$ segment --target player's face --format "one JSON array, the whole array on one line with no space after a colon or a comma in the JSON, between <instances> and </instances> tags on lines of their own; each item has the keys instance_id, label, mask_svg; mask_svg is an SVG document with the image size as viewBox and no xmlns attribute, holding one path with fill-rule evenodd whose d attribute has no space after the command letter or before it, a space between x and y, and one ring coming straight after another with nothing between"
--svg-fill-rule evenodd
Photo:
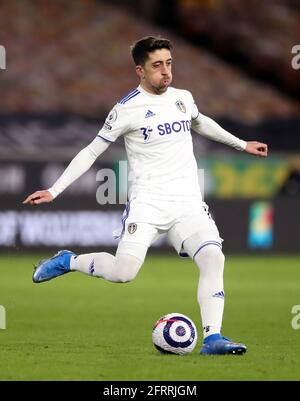
<instances>
[{"instance_id":1,"label":"player's face","mask_svg":"<svg viewBox=\"0 0 300 401\"><path fill-rule=\"evenodd\" d=\"M160 49L153 52L149 53L149 57L143 66L137 66L136 69L137 73L141 80L141 86L146 90L152 93L156 94L160 94L165 92L172 81L172 59L170 51L167 49Z\"/></svg>"}]
</instances>

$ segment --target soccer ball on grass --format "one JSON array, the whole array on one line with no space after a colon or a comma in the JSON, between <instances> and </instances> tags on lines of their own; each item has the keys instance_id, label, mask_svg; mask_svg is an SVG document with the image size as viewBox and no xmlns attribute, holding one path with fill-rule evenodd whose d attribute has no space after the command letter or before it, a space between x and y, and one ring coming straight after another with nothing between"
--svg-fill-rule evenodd
<instances>
[{"instance_id":1,"label":"soccer ball on grass","mask_svg":"<svg viewBox=\"0 0 300 401\"><path fill-rule=\"evenodd\" d=\"M197 330L193 321L188 317L180 313L170 313L160 318L154 325L152 333L152 341L157 350L166 354L175 354L184 355L193 351L197 342Z\"/></svg>"}]
</instances>

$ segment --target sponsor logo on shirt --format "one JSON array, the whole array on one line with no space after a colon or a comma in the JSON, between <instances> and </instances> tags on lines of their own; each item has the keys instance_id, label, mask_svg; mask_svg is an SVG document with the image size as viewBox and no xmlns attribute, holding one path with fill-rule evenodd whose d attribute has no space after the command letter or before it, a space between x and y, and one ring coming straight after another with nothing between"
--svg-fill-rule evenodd
<instances>
[{"instance_id":1,"label":"sponsor logo on shirt","mask_svg":"<svg viewBox=\"0 0 300 401\"><path fill-rule=\"evenodd\" d=\"M176 133L183 132L190 132L191 125L191 121L189 120L180 120L182 121L177 121L168 123L168 122L161 124L160 123L157 127L158 134L162 136L166 134ZM145 142L149 141L150 136L153 131L153 129L149 126L145 127L140 128L141 132L144 137Z\"/></svg>"},{"instance_id":2,"label":"sponsor logo on shirt","mask_svg":"<svg viewBox=\"0 0 300 401\"><path fill-rule=\"evenodd\" d=\"M148 141L150 137L151 133L154 130L149 126L147 127L143 127L139 129L141 130L144 137L144 141Z\"/></svg>"},{"instance_id":3,"label":"sponsor logo on shirt","mask_svg":"<svg viewBox=\"0 0 300 401\"><path fill-rule=\"evenodd\" d=\"M191 121L189 120L183 120L179 121L176 121L172 123L169 123L159 124L157 127L159 135L171 134L172 132L177 133L181 131L185 132L189 132L191 127Z\"/></svg>"}]
</instances>

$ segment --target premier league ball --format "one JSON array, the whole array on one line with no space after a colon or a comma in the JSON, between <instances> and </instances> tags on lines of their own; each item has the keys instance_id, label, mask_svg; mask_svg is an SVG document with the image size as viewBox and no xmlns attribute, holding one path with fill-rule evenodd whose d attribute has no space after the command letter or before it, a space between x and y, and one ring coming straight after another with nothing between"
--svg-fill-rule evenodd
<instances>
[{"instance_id":1,"label":"premier league ball","mask_svg":"<svg viewBox=\"0 0 300 401\"><path fill-rule=\"evenodd\" d=\"M157 350L161 352L161 353L185 355L193 351L197 342L197 330L195 325L189 317L179 313L171 313L160 318L154 325L152 333L152 341Z\"/></svg>"}]
</instances>

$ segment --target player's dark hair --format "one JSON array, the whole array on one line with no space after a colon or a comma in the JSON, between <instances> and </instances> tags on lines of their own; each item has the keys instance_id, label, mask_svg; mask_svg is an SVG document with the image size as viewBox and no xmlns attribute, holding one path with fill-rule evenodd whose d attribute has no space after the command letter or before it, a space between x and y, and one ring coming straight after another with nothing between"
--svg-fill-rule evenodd
<instances>
[{"instance_id":1,"label":"player's dark hair","mask_svg":"<svg viewBox=\"0 0 300 401\"><path fill-rule=\"evenodd\" d=\"M130 49L131 49L131 54L136 65L144 65L148 58L150 53L156 50L165 49L172 50L172 43L167 39L161 38L160 36L156 37L152 36L148 36L134 42Z\"/></svg>"}]
</instances>

